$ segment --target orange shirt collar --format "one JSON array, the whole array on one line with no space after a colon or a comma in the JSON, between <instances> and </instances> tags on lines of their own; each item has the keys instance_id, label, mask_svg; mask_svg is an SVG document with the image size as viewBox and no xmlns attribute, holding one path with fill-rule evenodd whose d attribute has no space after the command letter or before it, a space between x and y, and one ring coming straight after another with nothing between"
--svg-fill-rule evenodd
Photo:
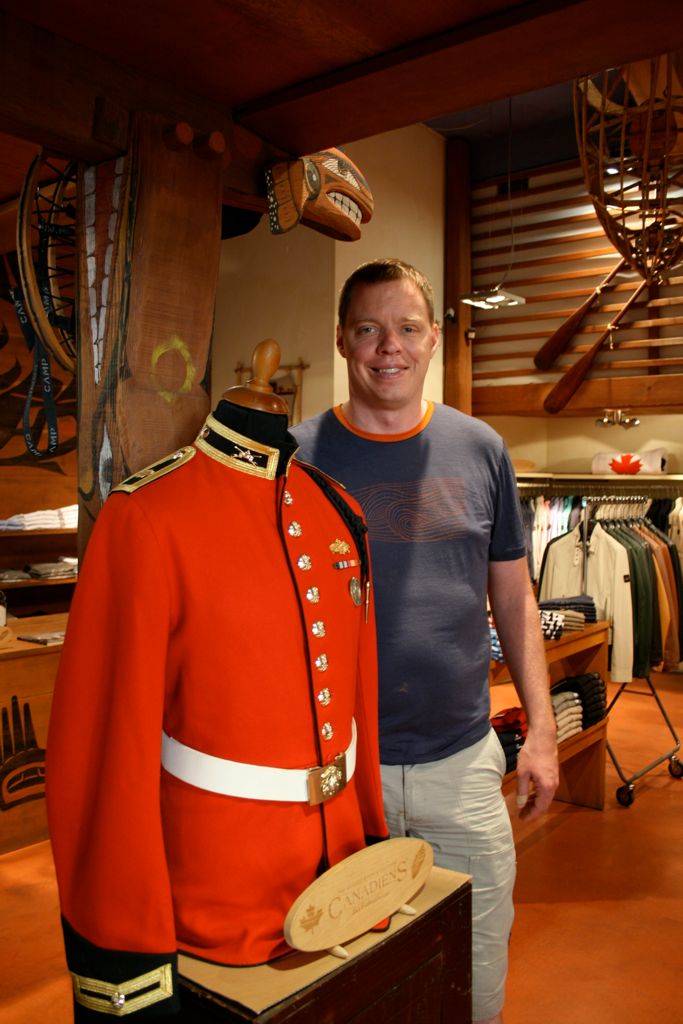
<instances>
[{"instance_id":1,"label":"orange shirt collar","mask_svg":"<svg viewBox=\"0 0 683 1024\"><path fill-rule=\"evenodd\" d=\"M348 430L358 436L376 442L394 442L408 439L420 433L428 424L433 414L434 408L433 402L427 401L427 409L424 415L417 425L409 431L393 434L378 434L366 432L353 425L343 414L341 405L334 407L332 411L342 425Z\"/></svg>"}]
</instances>

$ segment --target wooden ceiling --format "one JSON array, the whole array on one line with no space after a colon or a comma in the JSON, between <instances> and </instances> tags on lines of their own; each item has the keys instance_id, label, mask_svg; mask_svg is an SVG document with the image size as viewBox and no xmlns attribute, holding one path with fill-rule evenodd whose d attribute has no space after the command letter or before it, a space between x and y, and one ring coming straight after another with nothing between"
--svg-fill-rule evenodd
<instances>
[{"instance_id":1,"label":"wooden ceiling","mask_svg":"<svg viewBox=\"0 0 683 1024\"><path fill-rule=\"evenodd\" d=\"M221 130L226 137L225 186L246 193L256 191L254 171L271 153L305 154L567 80L585 72L683 47L683 25L679 0L550 0L520 3L507 0L399 0L370 4L365 0L203 0L89 0L0 2L0 203L17 193L17 167L26 168L26 153L39 143L71 156L98 161L122 148L128 112L141 110L188 121L200 131ZM11 139L24 140L13 149Z\"/></svg>"}]
</instances>

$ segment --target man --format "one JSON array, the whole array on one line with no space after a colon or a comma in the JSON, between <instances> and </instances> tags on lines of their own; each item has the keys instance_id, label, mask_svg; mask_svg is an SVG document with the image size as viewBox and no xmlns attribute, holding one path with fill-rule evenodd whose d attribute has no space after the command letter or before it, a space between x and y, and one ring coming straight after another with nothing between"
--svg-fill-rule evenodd
<instances>
[{"instance_id":1,"label":"man","mask_svg":"<svg viewBox=\"0 0 683 1024\"><path fill-rule=\"evenodd\" d=\"M532 821L549 808L558 780L555 722L551 707L537 605L530 584L514 474L502 439L488 426L449 407L424 401L423 382L439 341L431 285L418 270L398 260L379 260L359 266L341 290L336 344L347 365L350 397L345 404L293 429L303 458L342 482L362 505L368 523L376 600L380 677L380 752L386 816L392 835L420 835L434 846L436 864L473 875L473 1019L480 1024L501 1024L516 864L510 819L500 790L506 759L490 725L488 596L506 659L528 719L528 735L519 756L517 801L521 818Z\"/></svg>"}]
</instances>

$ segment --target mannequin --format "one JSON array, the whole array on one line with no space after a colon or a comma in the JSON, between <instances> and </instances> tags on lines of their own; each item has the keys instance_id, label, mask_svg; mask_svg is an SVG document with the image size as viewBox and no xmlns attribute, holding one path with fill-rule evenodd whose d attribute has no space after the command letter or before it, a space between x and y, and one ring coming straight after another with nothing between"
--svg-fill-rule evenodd
<instances>
[{"instance_id":1,"label":"mannequin","mask_svg":"<svg viewBox=\"0 0 683 1024\"><path fill-rule=\"evenodd\" d=\"M271 960L289 951L281 930L290 905L320 872L374 840L386 837L378 766L375 633L364 526L360 509L334 481L296 460L284 403L267 384L280 360L276 342L263 342L254 353L253 376L246 386L228 389L193 443L128 479L112 492L97 520L76 589L56 685L47 748L48 814L62 909L67 961L73 977L76 1021L97 1021L114 1006L134 1017L178 1012L177 951L221 964L247 965Z\"/></svg>"},{"instance_id":2,"label":"mannequin","mask_svg":"<svg viewBox=\"0 0 683 1024\"><path fill-rule=\"evenodd\" d=\"M263 444L278 448L280 455L276 475L280 476L285 471L287 463L297 447L297 442L288 432L288 408L286 402L274 393L270 381L277 369L280 359L279 346L274 339L266 339L258 344L254 350L252 361L252 375L245 385L240 385L226 389L213 415L219 422L245 437L256 440Z\"/></svg>"}]
</instances>

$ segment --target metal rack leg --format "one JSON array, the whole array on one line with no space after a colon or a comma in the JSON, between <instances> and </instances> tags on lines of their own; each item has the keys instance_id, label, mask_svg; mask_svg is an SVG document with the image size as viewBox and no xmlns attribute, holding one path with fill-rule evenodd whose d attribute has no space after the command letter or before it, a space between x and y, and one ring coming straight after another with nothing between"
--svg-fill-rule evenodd
<instances>
[{"instance_id":1,"label":"metal rack leg","mask_svg":"<svg viewBox=\"0 0 683 1024\"><path fill-rule=\"evenodd\" d=\"M668 760L670 774L676 778L681 778L683 774L683 766L676 755L680 747L680 740L661 700L649 676L643 678L650 691L632 690L627 689L628 684L622 683L607 708L608 715L623 692L633 693L641 695L654 697L660 712L676 744L673 749L657 758L639 771L628 777L624 773L609 742L605 745L615 768L624 785L616 790L617 801L624 806L630 806L635 798L635 782L643 776L664 762Z\"/></svg>"}]
</instances>

